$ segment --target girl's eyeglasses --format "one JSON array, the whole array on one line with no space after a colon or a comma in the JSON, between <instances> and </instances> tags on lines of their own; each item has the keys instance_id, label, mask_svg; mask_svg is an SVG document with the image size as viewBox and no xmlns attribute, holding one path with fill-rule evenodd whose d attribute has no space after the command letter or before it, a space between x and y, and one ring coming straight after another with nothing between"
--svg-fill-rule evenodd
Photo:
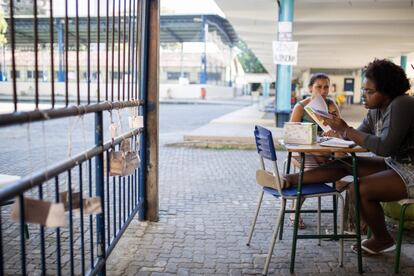
<instances>
[{"instance_id":1,"label":"girl's eyeglasses","mask_svg":"<svg viewBox=\"0 0 414 276\"><path fill-rule=\"evenodd\" d=\"M375 94L377 91L373 89L367 88L361 88L361 94L363 95L367 95L369 96Z\"/></svg>"}]
</instances>

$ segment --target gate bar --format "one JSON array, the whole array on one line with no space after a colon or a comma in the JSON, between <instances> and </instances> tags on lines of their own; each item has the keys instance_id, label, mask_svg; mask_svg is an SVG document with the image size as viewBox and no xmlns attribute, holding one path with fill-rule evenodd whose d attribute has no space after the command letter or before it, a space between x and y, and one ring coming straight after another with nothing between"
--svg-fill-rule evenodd
<instances>
[{"instance_id":1,"label":"gate bar","mask_svg":"<svg viewBox=\"0 0 414 276\"><path fill-rule=\"evenodd\" d=\"M119 102L109 103L111 102L106 102L89 105L76 106L72 106L63 108L43 110L36 110L28 112L17 112L0 115L0 127L5 126L13 125L45 120L54 119L72 116L79 116L84 114L97 112L107 110L118 109L122 109L122 108L139 106L143 105L143 101L137 100L130 100L132 101Z\"/></svg>"},{"instance_id":2,"label":"gate bar","mask_svg":"<svg viewBox=\"0 0 414 276\"><path fill-rule=\"evenodd\" d=\"M112 141L103 144L103 147L94 147L77 155L67 159L53 166L46 170L36 172L31 175L24 177L17 181L12 185L5 187L0 190L0 202L6 201L6 200L14 198L16 194L21 194L25 191L46 181L68 170L76 165L102 153L106 150L110 149L114 144L119 144L124 140L141 133L141 129L136 129L129 132L124 135L118 137Z\"/></svg>"}]
</instances>

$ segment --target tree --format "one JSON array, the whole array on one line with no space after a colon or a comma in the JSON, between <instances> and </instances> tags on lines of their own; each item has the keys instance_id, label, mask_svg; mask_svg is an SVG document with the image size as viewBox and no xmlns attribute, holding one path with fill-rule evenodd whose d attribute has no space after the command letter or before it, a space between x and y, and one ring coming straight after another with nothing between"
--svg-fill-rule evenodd
<instances>
[{"instance_id":1,"label":"tree","mask_svg":"<svg viewBox=\"0 0 414 276\"><path fill-rule=\"evenodd\" d=\"M0 46L2 46L7 43L6 33L7 31L7 23L4 17L3 11L2 10L0 6Z\"/></svg>"},{"instance_id":2,"label":"tree","mask_svg":"<svg viewBox=\"0 0 414 276\"><path fill-rule=\"evenodd\" d=\"M244 41L240 40L239 40L238 44L235 46L241 50L240 54L238 54L238 58L241 65L242 65L243 69L246 73L267 73L267 71L251 50Z\"/></svg>"}]
</instances>

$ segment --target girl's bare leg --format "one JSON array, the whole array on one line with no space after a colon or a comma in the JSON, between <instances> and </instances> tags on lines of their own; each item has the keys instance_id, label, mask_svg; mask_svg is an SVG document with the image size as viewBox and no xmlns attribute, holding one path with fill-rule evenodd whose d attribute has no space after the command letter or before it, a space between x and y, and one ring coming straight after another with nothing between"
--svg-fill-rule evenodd
<instances>
[{"instance_id":1,"label":"girl's bare leg","mask_svg":"<svg viewBox=\"0 0 414 276\"><path fill-rule=\"evenodd\" d=\"M386 227L384 213L380 202L386 202L399 200L408 197L405 184L397 173L391 169L389 169L366 176L360 178L359 182L361 203L361 216L370 228L373 234L373 238L365 242L364 245L372 250L377 252L392 245L394 242ZM353 188L351 188L351 194L353 194Z\"/></svg>"},{"instance_id":2,"label":"girl's bare leg","mask_svg":"<svg viewBox=\"0 0 414 276\"><path fill-rule=\"evenodd\" d=\"M342 162L337 160L331 162L323 166L313 169L304 172L303 177L303 183L328 183L337 181L346 176L352 174L351 167L344 164L343 161L350 165L352 164L352 157L347 158L343 158ZM385 170L387 169L383 158L371 157L357 157L358 171L358 176L361 177ZM284 177L289 184L293 185L297 185L299 177L299 173L286 175Z\"/></svg>"}]
</instances>

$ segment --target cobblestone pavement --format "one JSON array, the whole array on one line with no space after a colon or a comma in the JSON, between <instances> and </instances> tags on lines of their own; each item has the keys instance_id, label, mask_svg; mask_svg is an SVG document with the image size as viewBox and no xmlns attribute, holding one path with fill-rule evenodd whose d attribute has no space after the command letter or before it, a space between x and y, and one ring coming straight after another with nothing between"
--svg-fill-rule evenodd
<instances>
[{"instance_id":1,"label":"cobblestone pavement","mask_svg":"<svg viewBox=\"0 0 414 276\"><path fill-rule=\"evenodd\" d=\"M246 246L246 239L254 212L260 190L255 183L254 174L258 161L256 152L236 150L211 150L160 147L160 222L140 222L134 220L111 256L108 265L108 275L261 275L272 230L279 207L278 201L266 195L250 248ZM331 241L323 241L319 247L316 240L299 240L295 270L297 275L357 275L357 257L350 249L352 241L345 241L345 260L343 269L337 266L339 248L338 243ZM288 275L292 228L286 224L284 239L277 244L270 266L269 275ZM393 274L393 254L387 254L363 259L365 275ZM414 275L414 234L405 233L401 259L402 275ZM302 215L308 228L300 231L307 233L316 233L316 215ZM331 228L332 216L326 213L322 220L323 229ZM304 208L316 207L316 201L309 200L305 202ZM325 200L322 206L328 209L331 205L331 200ZM278 159L284 160L285 155L282 151ZM390 228L395 236L395 230L390 223Z\"/></svg>"},{"instance_id":2,"label":"cobblestone pavement","mask_svg":"<svg viewBox=\"0 0 414 276\"><path fill-rule=\"evenodd\" d=\"M10 174L23 176L32 174L35 170L42 170L49 166L66 158L70 148L73 155L93 146L93 129L94 115L86 115L83 119L77 118L50 120L44 123L39 122L29 125L20 125L2 128L0 132L0 173ZM181 138L183 132L205 123L214 118L241 107L234 105L183 105L169 104L160 106L160 115L162 119L160 140L161 144ZM21 252L20 245L20 233L19 224L10 221L11 205L2 206L0 211L1 231L0 238L2 252L4 275L16 275L21 274L20 259ZM40 244L39 225L28 224L30 238L26 240L27 264L28 275L37 275L41 274ZM57 260L56 245L56 234L54 228L45 228L45 250L47 274L53 275L57 274L56 265ZM74 271L76 275L81 274L81 232L79 216L75 214L73 218L74 240ZM69 236L68 227L61 228L60 237L62 256L61 260L62 274L66 275L70 273L69 245ZM85 261L87 270L90 264L90 251L96 252L96 247L92 250L89 245L90 237L96 235L90 225L96 225L95 221L90 222L90 217L85 215L83 228L85 247ZM47 184L43 184L44 200L54 201L55 192L54 179ZM109 187L112 222L114 217L112 210L113 202L112 195L117 198L118 208L120 200L118 188L114 193L113 179ZM79 180L78 167L72 170L72 186L74 190L79 189L78 178ZM61 192L67 189L67 174L62 174L59 179L59 188ZM89 194L89 189L86 184L87 174L86 164L83 164L84 184L83 190L84 195ZM121 130L126 131L128 110L120 112L123 126ZM25 193L26 196L37 198L39 189L35 188ZM69 146L69 128L73 128L70 147ZM105 125L108 125L109 117L106 111L104 118ZM125 191L129 185L124 183L122 190L125 198ZM118 112L114 112L114 121L118 122ZM121 222L121 215L117 214L117 219ZM107 138L107 127L105 127L105 135ZM123 221L125 217L125 212L122 216ZM112 236L114 232L111 226ZM128 210L130 205L128 200ZM187 118L184 122L183 118Z\"/></svg>"}]
</instances>

